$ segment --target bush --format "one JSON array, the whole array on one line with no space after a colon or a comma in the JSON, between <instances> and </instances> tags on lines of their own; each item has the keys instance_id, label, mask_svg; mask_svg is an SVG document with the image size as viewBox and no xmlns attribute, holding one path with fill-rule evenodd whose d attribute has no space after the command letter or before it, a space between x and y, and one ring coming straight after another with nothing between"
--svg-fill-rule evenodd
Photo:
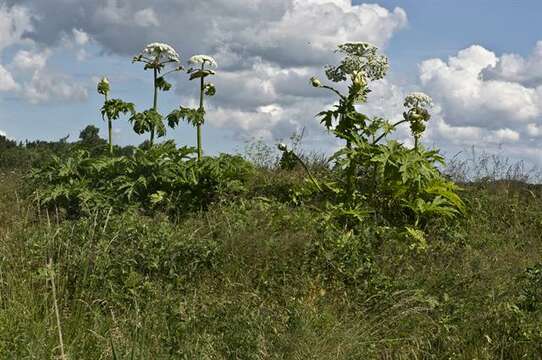
<instances>
[{"instance_id":1,"label":"bush","mask_svg":"<svg viewBox=\"0 0 542 360\"><path fill-rule=\"evenodd\" d=\"M66 158L54 157L52 161L39 168L34 169L29 178L34 198L40 206L51 209L58 208L64 210L69 217L77 217L91 212L95 209L111 209L118 211L132 207L150 213L161 210L175 217L191 211L205 210L210 204L230 195L237 195L243 192L253 167L239 156L223 155L214 158L208 157L198 161L192 157L194 150L190 148L176 148L172 141L147 149L136 149L133 156L110 157L106 156L92 157L87 151L81 150Z\"/></svg>"}]
</instances>

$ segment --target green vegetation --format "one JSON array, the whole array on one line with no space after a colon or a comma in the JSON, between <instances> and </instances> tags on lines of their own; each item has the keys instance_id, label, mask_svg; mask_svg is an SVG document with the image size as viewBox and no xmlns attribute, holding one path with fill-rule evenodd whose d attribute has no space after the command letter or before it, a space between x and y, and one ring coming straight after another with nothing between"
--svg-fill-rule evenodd
<instances>
[{"instance_id":1,"label":"green vegetation","mask_svg":"<svg viewBox=\"0 0 542 360\"><path fill-rule=\"evenodd\" d=\"M129 358L144 359L208 358L213 359L267 359L452 358L505 359L536 358L542 353L542 298L540 290L542 211L542 189L512 182L471 184L462 194L470 210L467 216L454 225L433 224L426 229L426 246L387 227L363 226L363 231L349 232L324 226L325 215L317 209L286 200L294 194L287 189L305 185L302 170L257 169L243 195L213 203L206 211L194 211L173 222L160 215L147 216L133 209L117 213L102 209L76 219L66 220L54 209L37 211L34 205L23 200L21 176L5 172L0 179L0 358L51 358L60 354L48 264L52 260L65 351L71 359Z\"/></svg>"},{"instance_id":2,"label":"green vegetation","mask_svg":"<svg viewBox=\"0 0 542 360\"><path fill-rule=\"evenodd\" d=\"M404 119L396 124L360 113L357 105L365 103L371 81L386 76L387 59L368 43L340 45L341 63L327 68L326 77L334 83L349 82L347 95L313 77L311 84L338 95L337 106L320 114L324 126L346 144L330 158L302 154L298 145L302 136L293 136L293 145L279 144L278 152L261 143L249 146L247 155L202 156L201 131L204 119L203 95L211 96L216 90L202 80L213 72L204 68L207 57L199 56L201 68L188 71L194 79L200 79L200 108L176 110L167 117L170 128L184 118L198 127L198 148L178 147L172 140L154 144L154 137L166 134L162 116L157 110L157 93L172 88L159 74L166 63L178 63L178 54L166 44L150 44L136 60L154 71L154 107L139 114L133 104L106 97L102 112L110 130L122 113L129 115L136 133L150 133L150 140L139 147L122 148L100 138L93 125L82 130L79 142L41 142L21 144L0 137L0 359L534 359L542 356L542 188L512 179L499 181L486 177L457 185L452 179L464 179L457 166L447 177L441 169L446 165L438 151L425 149L420 141L430 116L430 98L417 92L406 97ZM410 125L414 146L410 147L388 138L403 123ZM102 82L97 91L108 95L109 83Z\"/></svg>"}]
</instances>

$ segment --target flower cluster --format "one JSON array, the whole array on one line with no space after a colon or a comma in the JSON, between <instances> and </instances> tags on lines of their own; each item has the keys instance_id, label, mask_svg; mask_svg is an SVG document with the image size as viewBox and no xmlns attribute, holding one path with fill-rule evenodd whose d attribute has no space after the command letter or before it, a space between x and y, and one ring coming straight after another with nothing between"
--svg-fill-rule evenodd
<instances>
[{"instance_id":1,"label":"flower cluster","mask_svg":"<svg viewBox=\"0 0 542 360\"><path fill-rule=\"evenodd\" d=\"M104 77L98 82L97 87L97 92L102 95L107 96L110 90L110 84L108 79L106 78L108 77Z\"/></svg>"},{"instance_id":2,"label":"flower cluster","mask_svg":"<svg viewBox=\"0 0 542 360\"><path fill-rule=\"evenodd\" d=\"M417 148L418 140L426 129L425 122L429 121L431 117L426 107L432 106L432 99L427 94L420 92L413 92L405 98L404 106L410 110L404 114L405 120L409 121L412 134L415 138L415 143Z\"/></svg>"},{"instance_id":3,"label":"flower cluster","mask_svg":"<svg viewBox=\"0 0 542 360\"><path fill-rule=\"evenodd\" d=\"M405 98L404 106L407 108L422 108L431 107L432 105L432 101L431 97L426 94L422 92L414 92L410 94Z\"/></svg>"},{"instance_id":4,"label":"flower cluster","mask_svg":"<svg viewBox=\"0 0 542 360\"><path fill-rule=\"evenodd\" d=\"M213 57L206 55L194 55L189 59L189 63L193 65L199 65L208 64L210 67L217 68L217 63Z\"/></svg>"},{"instance_id":5,"label":"flower cluster","mask_svg":"<svg viewBox=\"0 0 542 360\"><path fill-rule=\"evenodd\" d=\"M178 53L170 45L163 43L159 43L155 42L147 45L140 54L132 60L137 61L151 62L155 64L162 64L170 62L180 62L180 57Z\"/></svg>"},{"instance_id":6,"label":"flower cluster","mask_svg":"<svg viewBox=\"0 0 542 360\"><path fill-rule=\"evenodd\" d=\"M378 53L378 48L370 43L360 42L354 43L346 43L338 46L337 52L346 56L338 66L326 66L326 75L329 80L336 82L345 81L349 76L354 81L360 83L369 80L378 80L384 78L389 68L388 59L387 57Z\"/></svg>"},{"instance_id":7,"label":"flower cluster","mask_svg":"<svg viewBox=\"0 0 542 360\"><path fill-rule=\"evenodd\" d=\"M214 84L213 83L209 83L204 85L204 91L205 95L210 96L214 96L216 93L216 88Z\"/></svg>"}]
</instances>

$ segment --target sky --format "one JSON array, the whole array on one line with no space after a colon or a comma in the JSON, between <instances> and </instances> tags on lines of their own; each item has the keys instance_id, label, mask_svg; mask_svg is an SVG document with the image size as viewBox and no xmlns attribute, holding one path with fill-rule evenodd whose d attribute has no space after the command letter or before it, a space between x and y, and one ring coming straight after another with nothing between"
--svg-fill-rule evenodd
<instances>
[{"instance_id":1,"label":"sky","mask_svg":"<svg viewBox=\"0 0 542 360\"><path fill-rule=\"evenodd\" d=\"M538 18L542 11L542 2L537 0L382 0L370 3L344 0L159 0L0 0L0 133L20 141L36 139L55 140L69 135L75 142L81 129L89 124L100 127L102 136L106 137L106 126L99 113L103 100L96 92L96 82L104 75L110 79L113 97L136 103L138 110L148 109L152 103L152 74L130 60L149 43L157 41L170 44L180 53L183 63L193 54L209 54L217 60L218 68L213 79L218 94L207 101L207 116L204 131L204 150L209 153L242 151L246 143L259 139L273 145L304 129L304 147L328 153L339 145L331 134L325 132L315 114L333 105L335 98L309 85L309 77L317 76L324 80L323 66L338 62L334 50L338 44L351 41L370 41L390 58L391 69L386 78L372 83L368 103L361 106L359 111L393 120L402 118L404 96L413 91L424 91L435 100L424 141L428 146L440 148L448 157L469 153L473 145L478 152L496 153L542 167L542 32ZM166 114L179 106L194 106L197 102L198 84L188 81L186 73L174 73L168 79L174 86L171 92L159 94L159 110ZM115 121L114 141L123 145L141 143L146 137L136 135L125 118ZM196 132L190 125L168 130L166 139L172 138L180 145L195 145ZM409 143L408 128L400 128L396 137Z\"/></svg>"}]
</instances>

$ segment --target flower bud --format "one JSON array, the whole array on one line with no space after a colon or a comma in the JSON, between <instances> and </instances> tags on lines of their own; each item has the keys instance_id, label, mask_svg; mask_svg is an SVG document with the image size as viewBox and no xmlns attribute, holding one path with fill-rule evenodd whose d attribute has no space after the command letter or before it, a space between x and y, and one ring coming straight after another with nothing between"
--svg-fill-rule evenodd
<instances>
[{"instance_id":1,"label":"flower bud","mask_svg":"<svg viewBox=\"0 0 542 360\"><path fill-rule=\"evenodd\" d=\"M210 83L208 84L206 84L204 89L205 95L210 96L214 96L216 93L216 89L214 85L215 84Z\"/></svg>"},{"instance_id":2,"label":"flower bud","mask_svg":"<svg viewBox=\"0 0 542 360\"><path fill-rule=\"evenodd\" d=\"M311 77L310 81L312 86L318 88L318 87L322 87L322 85L320 81L320 80L315 77Z\"/></svg>"},{"instance_id":3,"label":"flower bud","mask_svg":"<svg viewBox=\"0 0 542 360\"><path fill-rule=\"evenodd\" d=\"M110 84L107 78L105 77L104 77L98 82L97 87L97 92L102 95L108 95L108 94L110 90Z\"/></svg>"},{"instance_id":4,"label":"flower bud","mask_svg":"<svg viewBox=\"0 0 542 360\"><path fill-rule=\"evenodd\" d=\"M352 80L354 84L360 87L364 87L366 84L365 76L363 72L359 71L361 72L357 72L352 76Z\"/></svg>"},{"instance_id":5,"label":"flower bud","mask_svg":"<svg viewBox=\"0 0 542 360\"><path fill-rule=\"evenodd\" d=\"M283 143L279 143L281 144L277 144L279 145L277 146L280 151L284 152L288 151L287 145Z\"/></svg>"}]
</instances>

